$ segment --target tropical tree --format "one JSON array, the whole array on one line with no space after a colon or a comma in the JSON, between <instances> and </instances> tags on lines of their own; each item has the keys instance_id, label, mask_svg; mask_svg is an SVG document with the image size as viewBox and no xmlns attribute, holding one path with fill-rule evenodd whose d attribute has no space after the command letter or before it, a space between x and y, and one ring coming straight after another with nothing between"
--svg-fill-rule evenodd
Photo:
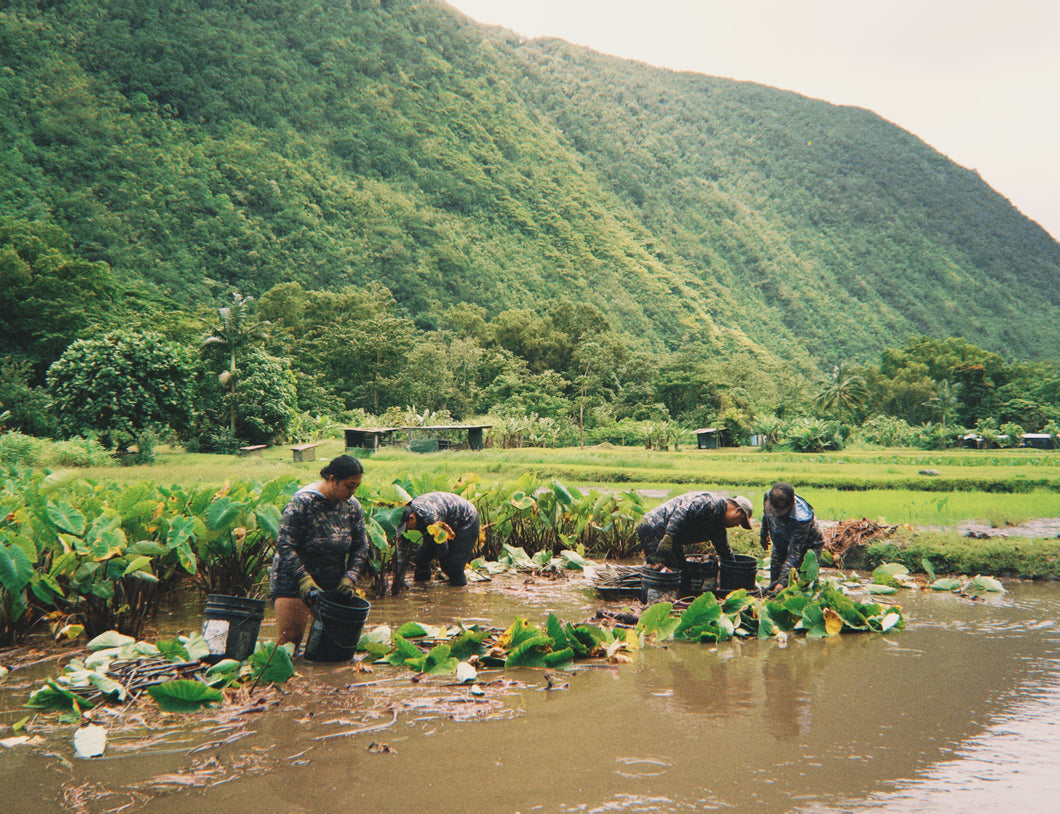
<instances>
[{"instance_id":1,"label":"tropical tree","mask_svg":"<svg viewBox=\"0 0 1060 814\"><path fill-rule=\"evenodd\" d=\"M936 383L933 396L926 403L934 412L944 432L956 416L960 405L959 395L961 388L960 384L954 384L946 379Z\"/></svg>"},{"instance_id":2,"label":"tropical tree","mask_svg":"<svg viewBox=\"0 0 1060 814\"><path fill-rule=\"evenodd\" d=\"M251 316L250 303L252 298L243 296L236 292L232 296L232 305L218 308L219 321L202 341L203 348L215 347L221 350L224 368L218 374L218 380L228 393L229 430L234 438L237 433L237 394L240 377L240 370L238 363L244 354L252 345L264 337L264 326L253 321Z\"/></svg>"},{"instance_id":3,"label":"tropical tree","mask_svg":"<svg viewBox=\"0 0 1060 814\"><path fill-rule=\"evenodd\" d=\"M47 378L53 409L60 426L67 435L78 435L89 431L99 433L106 445L116 444L120 452L133 440L142 445L147 433L170 427L183 430L190 419L192 363L189 352L182 346L167 341L159 334L115 331L96 338L75 341L48 370Z\"/></svg>"},{"instance_id":4,"label":"tropical tree","mask_svg":"<svg viewBox=\"0 0 1060 814\"><path fill-rule=\"evenodd\" d=\"M844 364L840 363L834 367L831 379L817 395L814 402L817 409L834 417L839 421L850 420L864 407L869 395L865 379L860 375L849 370Z\"/></svg>"},{"instance_id":5,"label":"tropical tree","mask_svg":"<svg viewBox=\"0 0 1060 814\"><path fill-rule=\"evenodd\" d=\"M266 443L286 434L297 413L297 396L296 379L287 361L271 355L260 349L253 349L245 355L243 363L244 372L239 382L237 394L240 406L238 421L239 437L253 444Z\"/></svg>"}]
</instances>

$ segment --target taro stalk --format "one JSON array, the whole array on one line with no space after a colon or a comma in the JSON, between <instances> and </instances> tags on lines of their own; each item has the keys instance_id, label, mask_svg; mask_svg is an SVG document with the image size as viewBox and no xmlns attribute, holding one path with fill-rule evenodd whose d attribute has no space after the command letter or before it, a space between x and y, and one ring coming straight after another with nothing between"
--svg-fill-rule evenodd
<instances>
[{"instance_id":1,"label":"taro stalk","mask_svg":"<svg viewBox=\"0 0 1060 814\"><path fill-rule=\"evenodd\" d=\"M377 596L385 596L387 592L387 572L397 553L397 529L402 517L404 506L412 497L404 486L409 485L407 480L405 485L397 482L384 486L373 494L365 494L359 498L365 513L365 522L369 545L369 565L373 573L373 588ZM419 536L414 532L409 532L410 539Z\"/></svg>"}]
</instances>

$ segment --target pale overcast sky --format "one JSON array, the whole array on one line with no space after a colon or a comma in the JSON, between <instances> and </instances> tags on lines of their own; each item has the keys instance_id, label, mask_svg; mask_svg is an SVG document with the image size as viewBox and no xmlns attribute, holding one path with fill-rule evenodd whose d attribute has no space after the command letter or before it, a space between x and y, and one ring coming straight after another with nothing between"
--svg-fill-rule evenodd
<instances>
[{"instance_id":1,"label":"pale overcast sky","mask_svg":"<svg viewBox=\"0 0 1060 814\"><path fill-rule=\"evenodd\" d=\"M1056 0L728 0L447 0L453 7L479 22L503 26L527 37L553 36L606 53L663 67L762 83L835 103L867 108L914 134L958 164L978 171L987 183L1060 240L1060 1Z\"/></svg>"}]
</instances>

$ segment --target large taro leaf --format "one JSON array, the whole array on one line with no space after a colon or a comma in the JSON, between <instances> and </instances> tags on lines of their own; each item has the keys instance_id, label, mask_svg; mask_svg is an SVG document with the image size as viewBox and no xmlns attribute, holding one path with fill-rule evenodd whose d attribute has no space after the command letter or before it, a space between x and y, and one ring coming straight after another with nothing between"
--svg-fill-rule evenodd
<instances>
[{"instance_id":1,"label":"large taro leaf","mask_svg":"<svg viewBox=\"0 0 1060 814\"><path fill-rule=\"evenodd\" d=\"M580 643L586 650L586 655L593 656L602 648L609 644L613 637L605 630L595 625L584 624L576 626L568 625L566 629L569 643L577 652L578 648L576 642Z\"/></svg>"},{"instance_id":2,"label":"large taro leaf","mask_svg":"<svg viewBox=\"0 0 1060 814\"><path fill-rule=\"evenodd\" d=\"M252 675L256 681L277 684L283 683L290 679L295 673L291 657L293 653L294 646L292 642L279 645L273 642L259 642L255 650L247 660Z\"/></svg>"},{"instance_id":3,"label":"large taro leaf","mask_svg":"<svg viewBox=\"0 0 1060 814\"><path fill-rule=\"evenodd\" d=\"M483 643L489 634L488 630L480 629L476 626L470 629L462 628L458 634L450 641L451 652L453 656L459 660L464 661L474 655L481 655L487 651Z\"/></svg>"},{"instance_id":4,"label":"large taro leaf","mask_svg":"<svg viewBox=\"0 0 1060 814\"><path fill-rule=\"evenodd\" d=\"M177 679L159 684L148 688L148 692L163 711L184 713L197 711L203 707L208 706L223 700L223 694L217 689L209 686L203 682L191 679Z\"/></svg>"},{"instance_id":5,"label":"large taro leaf","mask_svg":"<svg viewBox=\"0 0 1060 814\"><path fill-rule=\"evenodd\" d=\"M49 501L46 506L46 513L49 520L60 531L79 536L84 534L87 524L85 516L77 509L65 501L61 500L56 504Z\"/></svg>"},{"instance_id":6,"label":"large taro leaf","mask_svg":"<svg viewBox=\"0 0 1060 814\"><path fill-rule=\"evenodd\" d=\"M271 539L275 540L278 535L279 528L282 516L279 508L271 503L264 503L255 507L254 512L258 527L265 535Z\"/></svg>"},{"instance_id":7,"label":"large taro leaf","mask_svg":"<svg viewBox=\"0 0 1060 814\"><path fill-rule=\"evenodd\" d=\"M576 657L586 657L590 656L597 646L597 641L587 634L579 636L574 625L568 622L564 626L564 630L569 645L574 651Z\"/></svg>"},{"instance_id":8,"label":"large taro leaf","mask_svg":"<svg viewBox=\"0 0 1060 814\"><path fill-rule=\"evenodd\" d=\"M422 672L433 675L451 674L455 672L459 662L457 658L451 656L451 647L447 644L438 644L427 654L422 668Z\"/></svg>"},{"instance_id":9,"label":"large taro leaf","mask_svg":"<svg viewBox=\"0 0 1060 814\"><path fill-rule=\"evenodd\" d=\"M574 649L569 647L561 650L554 650L545 654L544 658L545 666L555 669L567 669L572 665L574 658Z\"/></svg>"},{"instance_id":10,"label":"large taro leaf","mask_svg":"<svg viewBox=\"0 0 1060 814\"><path fill-rule=\"evenodd\" d=\"M44 686L34 691L30 696L25 706L35 709L54 710L79 710L92 708L94 704L90 701L60 686L53 680L48 680Z\"/></svg>"},{"instance_id":11,"label":"large taro leaf","mask_svg":"<svg viewBox=\"0 0 1060 814\"><path fill-rule=\"evenodd\" d=\"M928 587L937 591L954 591L958 590L962 587L963 583L961 579L954 577L942 577L933 581Z\"/></svg>"},{"instance_id":12,"label":"large taro leaf","mask_svg":"<svg viewBox=\"0 0 1060 814\"><path fill-rule=\"evenodd\" d=\"M14 545L10 546L0 543L0 586L13 594L19 593L31 580L34 572L33 564L20 547Z\"/></svg>"},{"instance_id":13,"label":"large taro leaf","mask_svg":"<svg viewBox=\"0 0 1060 814\"><path fill-rule=\"evenodd\" d=\"M820 595L820 602L838 614L846 626L854 630L867 630L866 617L874 613L870 610L865 609L877 606L867 606L855 601L833 586L829 585L824 588Z\"/></svg>"},{"instance_id":14,"label":"large taro leaf","mask_svg":"<svg viewBox=\"0 0 1060 814\"><path fill-rule=\"evenodd\" d=\"M721 604L722 612L729 615L736 614L753 605L756 600L748 594L747 590L742 588L730 592L724 599Z\"/></svg>"},{"instance_id":15,"label":"large taro leaf","mask_svg":"<svg viewBox=\"0 0 1060 814\"><path fill-rule=\"evenodd\" d=\"M764 602L758 609L758 625L757 634L759 639L767 639L781 632L781 628L775 623L772 617L772 608L779 603Z\"/></svg>"},{"instance_id":16,"label":"large taro leaf","mask_svg":"<svg viewBox=\"0 0 1060 814\"><path fill-rule=\"evenodd\" d=\"M566 549L561 551L558 555L561 561L562 566L567 569L583 571L587 567L593 564L592 561L587 560L574 550Z\"/></svg>"},{"instance_id":17,"label":"large taro leaf","mask_svg":"<svg viewBox=\"0 0 1060 814\"><path fill-rule=\"evenodd\" d=\"M708 626L715 626L722 613L721 607L712 593L704 593L695 599L681 615L679 623L674 633L674 637L678 639L685 639L698 640L700 632Z\"/></svg>"},{"instance_id":18,"label":"large taro leaf","mask_svg":"<svg viewBox=\"0 0 1060 814\"><path fill-rule=\"evenodd\" d=\"M197 558L191 547L191 542L195 535L195 519L189 518L176 517L171 520L167 535L166 543L168 550L175 550L181 565L188 573L195 574L197 569Z\"/></svg>"},{"instance_id":19,"label":"large taro leaf","mask_svg":"<svg viewBox=\"0 0 1060 814\"><path fill-rule=\"evenodd\" d=\"M766 617L781 631L787 632L792 631L801 618L801 606L797 610L788 606L788 602L772 599L764 601L760 610L760 626L762 618Z\"/></svg>"},{"instance_id":20,"label":"large taro leaf","mask_svg":"<svg viewBox=\"0 0 1060 814\"><path fill-rule=\"evenodd\" d=\"M381 625L374 628L369 632L362 635L357 646L357 650L369 653L370 656L380 657L389 653L392 648L391 644L392 630L388 625Z\"/></svg>"},{"instance_id":21,"label":"large taro leaf","mask_svg":"<svg viewBox=\"0 0 1060 814\"><path fill-rule=\"evenodd\" d=\"M903 565L899 563L884 563L877 567L872 574L872 581L874 584L883 585L896 588L901 587L899 582L895 577L899 575L903 575L908 574L908 569Z\"/></svg>"},{"instance_id":22,"label":"large taro leaf","mask_svg":"<svg viewBox=\"0 0 1060 814\"><path fill-rule=\"evenodd\" d=\"M642 613L635 629L639 633L649 636L654 636L657 641L663 641L672 638L681 621L680 617L671 616L672 603L666 602L659 602L654 604Z\"/></svg>"},{"instance_id":23,"label":"large taro leaf","mask_svg":"<svg viewBox=\"0 0 1060 814\"><path fill-rule=\"evenodd\" d=\"M811 602L803 609L802 616L802 626L808 638L823 638L828 636L825 621L823 609L817 602Z\"/></svg>"},{"instance_id":24,"label":"large taro leaf","mask_svg":"<svg viewBox=\"0 0 1060 814\"><path fill-rule=\"evenodd\" d=\"M805 556L800 571L801 580L812 586L816 584L819 573L819 562L816 554L813 550L809 550Z\"/></svg>"},{"instance_id":25,"label":"large taro leaf","mask_svg":"<svg viewBox=\"0 0 1060 814\"><path fill-rule=\"evenodd\" d=\"M563 625L555 615L550 613L546 622L546 633L549 639L552 650L557 651L567 649L570 645L566 632L564 630Z\"/></svg>"},{"instance_id":26,"label":"large taro leaf","mask_svg":"<svg viewBox=\"0 0 1060 814\"><path fill-rule=\"evenodd\" d=\"M548 666L544 656L549 652L550 640L546 635L538 631L535 635L521 638L520 642L510 650L505 662L505 668L521 667L543 667Z\"/></svg>"},{"instance_id":27,"label":"large taro leaf","mask_svg":"<svg viewBox=\"0 0 1060 814\"><path fill-rule=\"evenodd\" d=\"M396 633L391 637L395 649L387 657L387 662L393 666L408 666L417 671L421 671L427 655L415 645L400 635Z\"/></svg>"},{"instance_id":28,"label":"large taro leaf","mask_svg":"<svg viewBox=\"0 0 1060 814\"><path fill-rule=\"evenodd\" d=\"M834 610L828 607L824 607L823 612L826 635L830 637L837 635L841 632L844 626L843 618Z\"/></svg>"},{"instance_id":29,"label":"large taro leaf","mask_svg":"<svg viewBox=\"0 0 1060 814\"><path fill-rule=\"evenodd\" d=\"M1000 581L993 577L977 575L971 580L970 587L973 591L996 592L1004 593L1006 590Z\"/></svg>"},{"instance_id":30,"label":"large taro leaf","mask_svg":"<svg viewBox=\"0 0 1060 814\"><path fill-rule=\"evenodd\" d=\"M212 530L222 529L234 523L244 508L242 504L234 503L227 497L219 497L210 504L205 513L205 521L208 528Z\"/></svg>"},{"instance_id":31,"label":"large taro leaf","mask_svg":"<svg viewBox=\"0 0 1060 814\"><path fill-rule=\"evenodd\" d=\"M507 652L510 653L525 641L542 635L541 631L518 616L497 640L497 644Z\"/></svg>"},{"instance_id":32,"label":"large taro leaf","mask_svg":"<svg viewBox=\"0 0 1060 814\"><path fill-rule=\"evenodd\" d=\"M112 648L119 648L125 645L132 645L136 640L132 637L125 635L113 630L100 634L87 643L87 648L93 651L97 651Z\"/></svg>"},{"instance_id":33,"label":"large taro leaf","mask_svg":"<svg viewBox=\"0 0 1060 814\"><path fill-rule=\"evenodd\" d=\"M503 542L502 546L503 551L497 558L498 562L507 564L513 567L520 567L533 570L536 567L533 561L522 547L515 547Z\"/></svg>"}]
</instances>

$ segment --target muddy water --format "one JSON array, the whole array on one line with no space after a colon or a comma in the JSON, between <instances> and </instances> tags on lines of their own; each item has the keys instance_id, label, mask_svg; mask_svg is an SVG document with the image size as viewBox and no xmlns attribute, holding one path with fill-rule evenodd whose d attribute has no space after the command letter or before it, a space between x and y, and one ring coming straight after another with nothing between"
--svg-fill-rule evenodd
<instances>
[{"instance_id":1,"label":"muddy water","mask_svg":"<svg viewBox=\"0 0 1060 814\"><path fill-rule=\"evenodd\" d=\"M553 690L538 671L511 671L483 676L488 694L480 701L441 678L412 683L407 674L384 666L366 674L353 667L299 663L300 678L258 710L215 725L167 716L155 742L144 745L92 761L73 759L68 734L52 736L41 746L0 752L0 781L24 811L188 810L189 805L206 805L213 811L295 812L304 811L688 811L717 809L826 812L851 811L1052 810L1060 792L1054 761L1060 747L1060 586L1015 584L1007 595L978 603L950 595L902 593L909 627L887 637L850 634L826 641L736 642L717 646L677 643L642 650L633 664L586 668L552 678ZM505 625L517 614L538 622L552 609L564 620L585 620L601 604L577 582L559 586L508 579L455 591L439 585L375 603L368 624L453 621ZM178 609L171 623L188 624ZM273 635L268 618L262 636Z\"/></svg>"}]
</instances>

